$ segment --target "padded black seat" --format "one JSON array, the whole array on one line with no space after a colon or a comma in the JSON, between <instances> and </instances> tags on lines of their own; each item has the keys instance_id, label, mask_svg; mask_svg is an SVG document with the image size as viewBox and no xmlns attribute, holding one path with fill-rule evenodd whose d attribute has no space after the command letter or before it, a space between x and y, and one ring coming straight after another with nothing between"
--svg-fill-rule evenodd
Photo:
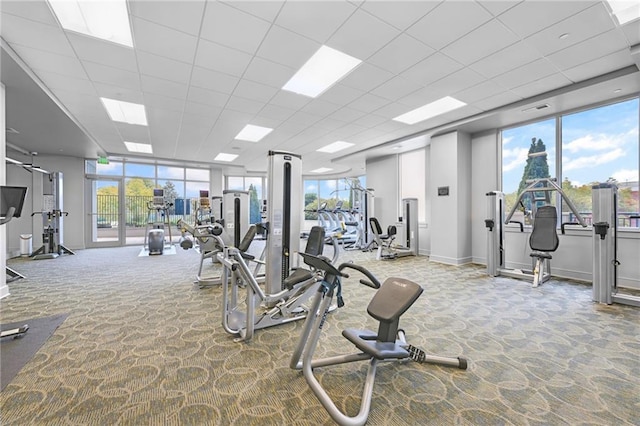
<instances>
[{"instance_id":1,"label":"padded black seat","mask_svg":"<svg viewBox=\"0 0 640 426\"><path fill-rule=\"evenodd\" d=\"M321 256L323 252L324 248L325 231L323 227L318 226L314 226L310 231L304 253L316 256ZM309 270L302 268L297 268L290 275L283 280L283 284L284 288L291 290L298 284L305 282L313 278L314 274Z\"/></svg>"},{"instance_id":2,"label":"padded black seat","mask_svg":"<svg viewBox=\"0 0 640 426\"><path fill-rule=\"evenodd\" d=\"M255 224L251 224L245 235L241 241L238 247L237 247L240 252L240 255L245 259L250 260L254 260L256 256L246 253L254 239L257 232L257 228Z\"/></svg>"},{"instance_id":3,"label":"padded black seat","mask_svg":"<svg viewBox=\"0 0 640 426\"><path fill-rule=\"evenodd\" d=\"M530 236L529 243L530 247L533 251L529 256L550 259L552 258L549 252L554 252L558 247L559 241L556 229L557 225L557 211L555 207L550 205L545 205L537 209L534 220L532 232Z\"/></svg>"},{"instance_id":4,"label":"padded black seat","mask_svg":"<svg viewBox=\"0 0 640 426\"><path fill-rule=\"evenodd\" d=\"M367 312L375 319L379 321L378 333L367 330L347 329L342 332L343 336L363 352L379 360L408 358L409 354L397 340L399 317L416 301L423 291L422 287L412 281L401 278L389 277L378 290L368 305Z\"/></svg>"},{"instance_id":5,"label":"padded black seat","mask_svg":"<svg viewBox=\"0 0 640 426\"><path fill-rule=\"evenodd\" d=\"M390 238L391 237L387 234L383 234L381 226L379 222L376 217L371 217L369 220L370 226L372 230L372 231L376 236L382 240L386 240Z\"/></svg>"}]
</instances>

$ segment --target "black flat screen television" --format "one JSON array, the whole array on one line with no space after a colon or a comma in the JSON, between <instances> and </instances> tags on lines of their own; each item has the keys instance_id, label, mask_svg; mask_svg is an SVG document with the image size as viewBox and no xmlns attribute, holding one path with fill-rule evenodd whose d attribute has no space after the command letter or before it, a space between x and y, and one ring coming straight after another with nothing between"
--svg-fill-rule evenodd
<instances>
[{"instance_id":1,"label":"black flat screen television","mask_svg":"<svg viewBox=\"0 0 640 426\"><path fill-rule=\"evenodd\" d=\"M26 187L4 186L0 186L0 217L6 218L9 208L15 207L15 211L13 215L14 218L19 218L21 215L28 188Z\"/></svg>"}]
</instances>

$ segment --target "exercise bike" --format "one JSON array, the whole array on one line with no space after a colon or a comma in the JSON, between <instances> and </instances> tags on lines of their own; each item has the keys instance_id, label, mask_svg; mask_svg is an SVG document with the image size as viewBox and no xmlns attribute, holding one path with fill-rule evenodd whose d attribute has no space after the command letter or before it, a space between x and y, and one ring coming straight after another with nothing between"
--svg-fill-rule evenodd
<instances>
[{"instance_id":1,"label":"exercise bike","mask_svg":"<svg viewBox=\"0 0 640 426\"><path fill-rule=\"evenodd\" d=\"M311 305L299 342L291 358L290 367L294 369L301 369L306 380L313 392L335 422L341 425L355 426L366 424L370 410L377 366L380 361L398 361L410 359L422 363L432 363L467 370L467 361L463 358L450 358L428 355L422 350L407 343L404 331L398 328L400 316L417 300L423 290L419 285L409 280L400 278L388 278L382 285L366 268L350 263L344 263L336 268L326 258L300 253L306 263L315 269L324 272L324 276ZM344 306L341 290L341 278L349 276L342 271L347 268L355 269L365 275L369 280L361 279L360 283L377 290L366 311L380 323L377 331L350 329L343 330L342 335L361 352L314 360L313 357L334 296L336 297L338 307ZM370 361L364 385L359 413L352 417L341 412L313 373L314 368L347 363L357 361Z\"/></svg>"}]
</instances>

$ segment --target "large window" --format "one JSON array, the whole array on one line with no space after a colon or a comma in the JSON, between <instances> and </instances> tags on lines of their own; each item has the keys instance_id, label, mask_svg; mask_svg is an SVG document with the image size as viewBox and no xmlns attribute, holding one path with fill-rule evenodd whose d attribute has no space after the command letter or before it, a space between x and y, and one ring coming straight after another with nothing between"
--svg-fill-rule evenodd
<instances>
[{"instance_id":1,"label":"large window","mask_svg":"<svg viewBox=\"0 0 640 426\"><path fill-rule=\"evenodd\" d=\"M365 187L365 176L355 178L334 179L320 180L304 180L305 202L305 220L315 220L319 218L315 212L319 207L326 203L326 210L333 210L341 201L341 210L348 210L357 209L361 206L356 205L357 196L352 188L356 187L356 181L358 181L361 187Z\"/></svg>"},{"instance_id":2,"label":"large window","mask_svg":"<svg viewBox=\"0 0 640 426\"><path fill-rule=\"evenodd\" d=\"M511 209L518 195L526 185L526 180L544 177L557 177L565 193L588 223L591 219L592 207L592 187L594 183L611 182L616 183L619 189L618 205L620 226L640 227L639 219L633 219L640 211L639 187L640 175L639 129L640 113L639 98L629 100L564 115L502 131L502 190L505 194L506 211ZM562 222L573 221L571 210L563 202L562 209ZM550 201L554 204L559 200L554 196ZM555 136L559 132L561 137L557 141ZM523 206L525 211L531 206Z\"/></svg>"},{"instance_id":3,"label":"large window","mask_svg":"<svg viewBox=\"0 0 640 426\"><path fill-rule=\"evenodd\" d=\"M230 176L226 177L226 189L231 190L249 191L250 209L250 224L260 223L262 220L263 190L265 183L262 177Z\"/></svg>"}]
</instances>

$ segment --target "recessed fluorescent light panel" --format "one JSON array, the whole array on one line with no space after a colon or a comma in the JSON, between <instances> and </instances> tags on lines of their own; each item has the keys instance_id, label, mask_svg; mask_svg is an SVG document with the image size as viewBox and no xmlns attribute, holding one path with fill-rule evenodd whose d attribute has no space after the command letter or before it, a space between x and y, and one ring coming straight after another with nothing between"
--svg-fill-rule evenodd
<instances>
[{"instance_id":1,"label":"recessed fluorescent light panel","mask_svg":"<svg viewBox=\"0 0 640 426\"><path fill-rule=\"evenodd\" d=\"M235 139L253 142L258 142L272 131L274 129L253 125L247 124L238 134Z\"/></svg>"},{"instance_id":2,"label":"recessed fluorescent light panel","mask_svg":"<svg viewBox=\"0 0 640 426\"><path fill-rule=\"evenodd\" d=\"M454 98L447 96L401 115L392 119L410 125L420 122L465 106L467 104Z\"/></svg>"},{"instance_id":3,"label":"recessed fluorescent light panel","mask_svg":"<svg viewBox=\"0 0 640 426\"><path fill-rule=\"evenodd\" d=\"M73 31L130 47L133 45L126 0L95 1L67 0L48 0L63 29Z\"/></svg>"},{"instance_id":4,"label":"recessed fluorescent light panel","mask_svg":"<svg viewBox=\"0 0 640 426\"><path fill-rule=\"evenodd\" d=\"M318 152L333 153L337 152L355 145L352 143L341 141L337 141L333 143L325 146L319 149L317 149Z\"/></svg>"},{"instance_id":5,"label":"recessed fluorescent light panel","mask_svg":"<svg viewBox=\"0 0 640 426\"><path fill-rule=\"evenodd\" d=\"M314 170L309 171L312 173L325 173L330 171L334 169L331 168L322 167Z\"/></svg>"},{"instance_id":6,"label":"recessed fluorescent light panel","mask_svg":"<svg viewBox=\"0 0 640 426\"><path fill-rule=\"evenodd\" d=\"M640 2L636 1L622 0L607 0L610 6L615 17L620 25L633 21L640 18Z\"/></svg>"},{"instance_id":7,"label":"recessed fluorescent light panel","mask_svg":"<svg viewBox=\"0 0 640 426\"><path fill-rule=\"evenodd\" d=\"M105 98L100 98L111 119L114 121L147 126L147 120L144 105L127 102Z\"/></svg>"},{"instance_id":8,"label":"recessed fluorescent light panel","mask_svg":"<svg viewBox=\"0 0 640 426\"><path fill-rule=\"evenodd\" d=\"M125 141L124 143L128 151L138 153L145 153L152 154L152 145L148 144L145 144L130 142Z\"/></svg>"},{"instance_id":9,"label":"recessed fluorescent light panel","mask_svg":"<svg viewBox=\"0 0 640 426\"><path fill-rule=\"evenodd\" d=\"M282 89L314 98L318 96L357 67L362 61L339 51L323 45L298 71L285 85Z\"/></svg>"},{"instance_id":10,"label":"recessed fluorescent light panel","mask_svg":"<svg viewBox=\"0 0 640 426\"><path fill-rule=\"evenodd\" d=\"M239 155L224 153L219 153L214 159L214 161L218 161L229 162L234 161L238 156Z\"/></svg>"}]
</instances>

